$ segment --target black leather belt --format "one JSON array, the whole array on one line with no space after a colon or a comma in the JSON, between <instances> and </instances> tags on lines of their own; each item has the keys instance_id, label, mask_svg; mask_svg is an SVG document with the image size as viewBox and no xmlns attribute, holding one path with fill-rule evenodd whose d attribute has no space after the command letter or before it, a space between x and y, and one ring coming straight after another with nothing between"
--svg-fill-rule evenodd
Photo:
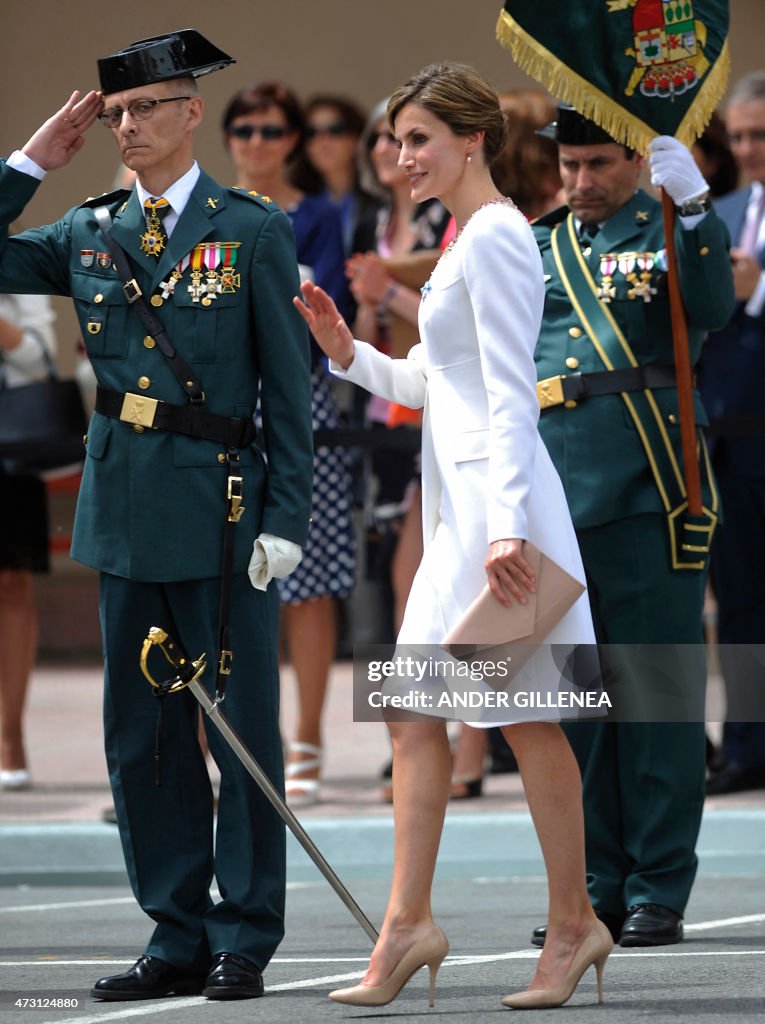
<instances>
[{"instance_id":1,"label":"black leather belt","mask_svg":"<svg viewBox=\"0 0 765 1024\"><path fill-rule=\"evenodd\" d=\"M665 365L656 365L650 364L624 369L583 374L582 373L564 374L540 380L537 384L537 393L542 411L571 401L578 402L592 397L651 389L676 387L676 379L674 367Z\"/></svg>"},{"instance_id":2,"label":"black leather belt","mask_svg":"<svg viewBox=\"0 0 765 1024\"><path fill-rule=\"evenodd\" d=\"M97 390L95 408L101 414L142 428L158 429L217 442L229 448L239 449L249 446L254 440L257 433L251 417L228 417L210 412L200 405L188 404L181 406L161 401L142 394L114 392L98 386Z\"/></svg>"}]
</instances>

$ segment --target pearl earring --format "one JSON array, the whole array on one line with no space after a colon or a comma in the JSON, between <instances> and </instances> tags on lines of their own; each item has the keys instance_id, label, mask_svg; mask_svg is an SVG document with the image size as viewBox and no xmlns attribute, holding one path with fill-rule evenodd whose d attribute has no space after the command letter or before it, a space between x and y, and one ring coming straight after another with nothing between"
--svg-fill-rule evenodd
<instances>
[{"instance_id":1,"label":"pearl earring","mask_svg":"<svg viewBox=\"0 0 765 1024\"><path fill-rule=\"evenodd\" d=\"M468 163L472 162L472 154L468 154L467 157L467 161Z\"/></svg>"}]
</instances>

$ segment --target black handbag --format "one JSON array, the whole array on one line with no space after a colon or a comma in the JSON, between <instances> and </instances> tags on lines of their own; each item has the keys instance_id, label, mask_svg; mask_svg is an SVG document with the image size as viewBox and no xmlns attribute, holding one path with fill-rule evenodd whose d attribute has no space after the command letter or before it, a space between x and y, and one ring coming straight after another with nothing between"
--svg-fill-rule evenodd
<instances>
[{"instance_id":1,"label":"black handbag","mask_svg":"<svg viewBox=\"0 0 765 1024\"><path fill-rule=\"evenodd\" d=\"M9 387L0 366L0 461L6 473L36 475L65 467L81 464L84 458L83 436L88 424L78 383L73 379L60 380L47 350L45 356L48 366L48 378L33 383Z\"/></svg>"}]
</instances>

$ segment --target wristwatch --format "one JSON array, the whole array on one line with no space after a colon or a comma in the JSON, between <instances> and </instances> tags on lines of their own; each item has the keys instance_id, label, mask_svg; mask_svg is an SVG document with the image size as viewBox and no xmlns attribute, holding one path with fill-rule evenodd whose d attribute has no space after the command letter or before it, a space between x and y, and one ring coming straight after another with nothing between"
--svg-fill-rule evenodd
<instances>
[{"instance_id":1,"label":"wristwatch","mask_svg":"<svg viewBox=\"0 0 765 1024\"><path fill-rule=\"evenodd\" d=\"M711 201L708 193L686 201L677 206L677 211L679 215L684 217L703 214L709 211L711 207Z\"/></svg>"}]
</instances>

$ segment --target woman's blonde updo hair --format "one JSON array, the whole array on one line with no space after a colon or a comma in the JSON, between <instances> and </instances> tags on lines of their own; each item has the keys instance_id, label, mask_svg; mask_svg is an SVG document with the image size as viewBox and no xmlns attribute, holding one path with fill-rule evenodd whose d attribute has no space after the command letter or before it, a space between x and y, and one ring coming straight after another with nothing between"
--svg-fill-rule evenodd
<instances>
[{"instance_id":1,"label":"woman's blonde updo hair","mask_svg":"<svg viewBox=\"0 0 765 1024\"><path fill-rule=\"evenodd\" d=\"M387 109L389 123L394 129L396 117L407 103L416 102L445 123L455 135L466 136L479 131L484 131L483 149L486 163L489 167L502 150L506 136L506 118L501 110L497 93L470 66L453 63L437 63L425 67L392 94Z\"/></svg>"}]
</instances>

